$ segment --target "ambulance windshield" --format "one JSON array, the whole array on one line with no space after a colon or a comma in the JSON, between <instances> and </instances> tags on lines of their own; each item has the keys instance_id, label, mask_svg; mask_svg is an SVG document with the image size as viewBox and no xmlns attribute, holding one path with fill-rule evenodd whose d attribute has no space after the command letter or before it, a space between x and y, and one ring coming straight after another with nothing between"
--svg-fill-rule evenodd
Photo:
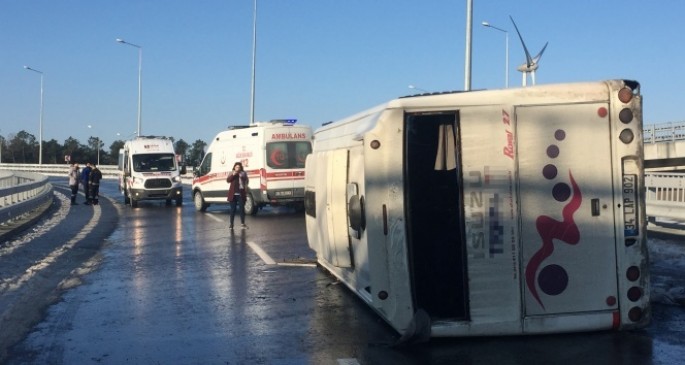
<instances>
[{"instance_id":1,"label":"ambulance windshield","mask_svg":"<svg viewBox=\"0 0 685 365\"><path fill-rule=\"evenodd\" d=\"M138 154L132 156L134 171L139 172L171 171L176 171L176 166L174 162L175 158L175 154L165 153L161 153L159 154Z\"/></svg>"}]
</instances>

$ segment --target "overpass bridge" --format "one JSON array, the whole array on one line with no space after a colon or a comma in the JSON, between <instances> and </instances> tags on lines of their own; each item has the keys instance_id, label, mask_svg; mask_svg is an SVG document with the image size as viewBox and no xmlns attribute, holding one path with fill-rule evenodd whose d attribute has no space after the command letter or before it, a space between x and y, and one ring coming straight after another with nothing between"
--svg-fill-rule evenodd
<instances>
[{"instance_id":1,"label":"overpass bridge","mask_svg":"<svg viewBox=\"0 0 685 365\"><path fill-rule=\"evenodd\" d=\"M679 122L675 123L669 123L649 125L645 126L643 133L644 149L645 167L646 171L685 171L685 122Z\"/></svg>"}]
</instances>

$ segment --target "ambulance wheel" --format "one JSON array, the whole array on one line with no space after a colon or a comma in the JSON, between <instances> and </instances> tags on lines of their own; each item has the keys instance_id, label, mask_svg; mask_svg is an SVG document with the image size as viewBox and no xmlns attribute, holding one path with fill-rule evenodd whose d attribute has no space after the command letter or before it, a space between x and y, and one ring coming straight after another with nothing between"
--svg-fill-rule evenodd
<instances>
[{"instance_id":1,"label":"ambulance wheel","mask_svg":"<svg viewBox=\"0 0 685 365\"><path fill-rule=\"evenodd\" d=\"M204 200L201 192L200 191L196 191L193 196L193 200L196 211L204 211L207 209L208 205Z\"/></svg>"},{"instance_id":2,"label":"ambulance wheel","mask_svg":"<svg viewBox=\"0 0 685 365\"><path fill-rule=\"evenodd\" d=\"M134 199L130 199L130 203L132 208L134 208L138 207L138 201Z\"/></svg>"},{"instance_id":3,"label":"ambulance wheel","mask_svg":"<svg viewBox=\"0 0 685 365\"><path fill-rule=\"evenodd\" d=\"M258 207L255 205L254 200L251 194L248 193L246 197L246 202L245 200L244 206L245 214L254 216L256 215L258 211Z\"/></svg>"}]
</instances>

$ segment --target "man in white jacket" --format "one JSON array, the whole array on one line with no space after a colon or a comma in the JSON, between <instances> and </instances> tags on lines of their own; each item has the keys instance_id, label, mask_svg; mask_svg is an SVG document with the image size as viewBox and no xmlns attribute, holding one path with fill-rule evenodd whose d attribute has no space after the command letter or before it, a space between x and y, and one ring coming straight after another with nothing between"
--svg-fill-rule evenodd
<instances>
[{"instance_id":1,"label":"man in white jacket","mask_svg":"<svg viewBox=\"0 0 685 365\"><path fill-rule=\"evenodd\" d=\"M78 163L74 163L70 166L69 175L68 173L69 179L69 185L71 189L71 204L74 205L79 204L76 202L76 198L78 191L80 176L80 172Z\"/></svg>"}]
</instances>

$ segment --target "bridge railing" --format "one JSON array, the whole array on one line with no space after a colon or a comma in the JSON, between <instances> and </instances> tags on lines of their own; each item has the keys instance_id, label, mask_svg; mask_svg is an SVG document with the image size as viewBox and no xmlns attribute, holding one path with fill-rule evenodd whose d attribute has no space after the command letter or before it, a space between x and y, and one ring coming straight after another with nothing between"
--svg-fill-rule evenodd
<instances>
[{"instance_id":1,"label":"bridge railing","mask_svg":"<svg viewBox=\"0 0 685 365\"><path fill-rule=\"evenodd\" d=\"M0 171L5 170L35 172L50 176L62 176L67 179L69 171L69 164L16 164L2 163L0 166ZM98 169L102 172L103 179L118 179L119 174L120 172L117 165L98 165ZM193 171L192 167L187 167L187 174L182 175L183 183L186 184L191 184L193 176L192 171ZM81 166L82 169L85 166Z\"/></svg>"},{"instance_id":2,"label":"bridge railing","mask_svg":"<svg viewBox=\"0 0 685 365\"><path fill-rule=\"evenodd\" d=\"M681 173L645 173L646 197L646 204L647 216L652 217L668 218L679 220L685 220L685 174Z\"/></svg>"},{"instance_id":3,"label":"bridge railing","mask_svg":"<svg viewBox=\"0 0 685 365\"><path fill-rule=\"evenodd\" d=\"M9 218L28 212L45 201L38 200L35 204L21 204L21 209L9 207L18 203L33 200L37 197L44 198L47 189L52 196L52 187L47 181L47 175L67 177L68 165L39 165L17 164L0 164L0 225ZM685 173L669 173L647 172L645 176L646 194L646 208L648 216L681 220L685 220ZM118 171L116 166L101 165L100 168L105 178L116 178ZM184 177L184 183L190 183L193 174L187 173ZM11 167L14 172L3 170Z\"/></svg>"},{"instance_id":4,"label":"bridge railing","mask_svg":"<svg viewBox=\"0 0 685 365\"><path fill-rule=\"evenodd\" d=\"M53 197L53 187L49 182L47 176L38 173L28 172L22 172L0 171L0 227L6 226L14 220L18 219L41 206L48 203Z\"/></svg>"},{"instance_id":5,"label":"bridge railing","mask_svg":"<svg viewBox=\"0 0 685 365\"><path fill-rule=\"evenodd\" d=\"M36 172L44 175L53 176L61 176L68 177L69 169L70 165L66 164L12 164L4 163L0 165L0 171L5 169L13 171L17 171ZM98 166L104 178L117 178L118 174L118 169L117 165L98 165ZM85 166L81 166L82 169Z\"/></svg>"},{"instance_id":6,"label":"bridge railing","mask_svg":"<svg viewBox=\"0 0 685 365\"><path fill-rule=\"evenodd\" d=\"M670 123L665 123L648 125L644 126L643 133L643 143L652 143L670 141L685 140L685 122L672 122Z\"/></svg>"}]
</instances>

